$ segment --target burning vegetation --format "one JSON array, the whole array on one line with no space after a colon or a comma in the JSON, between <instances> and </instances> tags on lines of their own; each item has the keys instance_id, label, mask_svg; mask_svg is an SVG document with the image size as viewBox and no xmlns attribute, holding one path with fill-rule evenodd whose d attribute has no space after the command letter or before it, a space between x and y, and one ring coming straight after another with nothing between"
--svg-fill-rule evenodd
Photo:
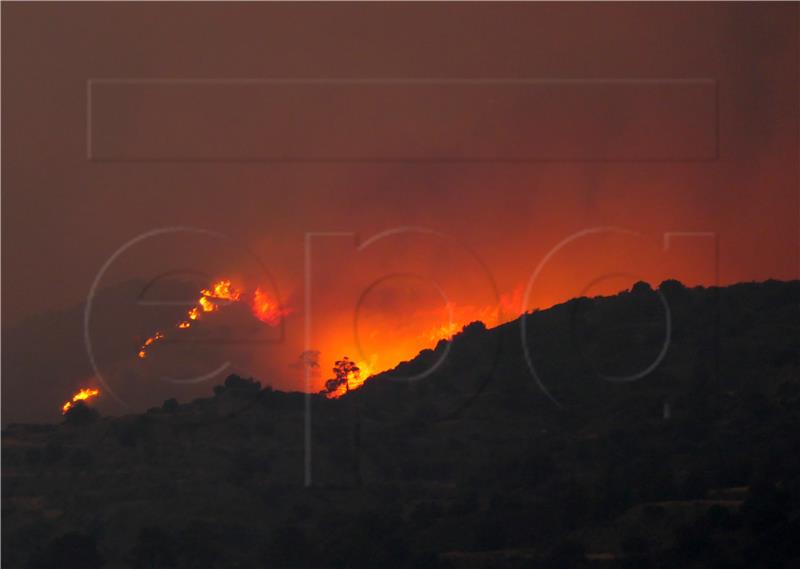
<instances>
[{"instance_id":1,"label":"burning vegetation","mask_svg":"<svg viewBox=\"0 0 800 569\"><path fill-rule=\"evenodd\" d=\"M362 380L361 367L346 356L341 360L336 361L333 370L335 378L326 381L325 390L328 397L338 397L362 385L368 376L368 370Z\"/></svg>"},{"instance_id":2,"label":"burning vegetation","mask_svg":"<svg viewBox=\"0 0 800 569\"><path fill-rule=\"evenodd\" d=\"M291 313L291 309L282 306L267 293L260 288L256 288L251 295L233 286L232 281L228 279L223 279L213 283L207 288L201 289L200 296L194 305L187 311L185 319L176 324L176 329L183 330L190 328L193 324L201 319L204 314L218 311L225 306L239 302L246 298L250 298L250 306L254 317L271 326L275 326L280 323L281 319ZM165 332L158 331L146 339L138 351L138 357L143 360L147 357L149 349L157 342L165 338Z\"/></svg>"},{"instance_id":3,"label":"burning vegetation","mask_svg":"<svg viewBox=\"0 0 800 569\"><path fill-rule=\"evenodd\" d=\"M267 293L260 288L256 288L252 295L251 304L252 314L261 321L271 326L276 326L283 318L291 313L291 309L281 306Z\"/></svg>"},{"instance_id":4,"label":"burning vegetation","mask_svg":"<svg viewBox=\"0 0 800 569\"><path fill-rule=\"evenodd\" d=\"M335 362L333 371L335 377L325 382L323 393L330 398L336 398L361 387L368 378L381 369L385 369L390 359L398 361L423 348L431 341L449 340L471 321L480 320L490 326L498 325L521 313L521 287L517 287L511 295L501 295L498 303L483 306L446 304L443 315L441 308L431 311L423 310L415 313L415 319L425 323L422 333L411 341L412 346L405 346L406 342L401 342L410 354L393 353L400 347L395 343L394 348L381 353L383 362L378 362L378 353L355 361L345 357ZM260 286L249 292L235 286L232 280L226 278L213 282L206 288L202 288L196 301L186 312L184 318L175 324L174 330L179 331L188 329L194 326L209 313L217 312L232 304L242 303L249 307L252 316L270 326L277 326L293 309L280 303ZM138 358L146 359L153 346L166 338L168 333L159 329L141 344L137 353ZM66 414L75 401L88 399L99 395L99 389L83 389L62 406L62 412Z\"/></svg>"},{"instance_id":5,"label":"burning vegetation","mask_svg":"<svg viewBox=\"0 0 800 569\"><path fill-rule=\"evenodd\" d=\"M325 382L323 393L330 398L338 398L350 391L360 388L370 376L399 362L412 357L420 350L442 341L449 341L471 323L479 321L490 327L495 327L516 318L523 313L523 288L520 284L509 293L499 295L497 302L483 305L449 303L432 309L420 308L411 313L416 331L405 337L393 337L391 342L385 340L379 354L374 352L370 358L363 358L356 361L346 357L335 362L333 366L334 377ZM391 326L386 321L380 320L372 329Z\"/></svg>"},{"instance_id":6,"label":"burning vegetation","mask_svg":"<svg viewBox=\"0 0 800 569\"><path fill-rule=\"evenodd\" d=\"M62 409L62 414L66 414L73 406L75 402L82 401L87 401L91 399L100 395L100 390L93 388L83 388L78 391L71 399L63 404Z\"/></svg>"}]
</instances>

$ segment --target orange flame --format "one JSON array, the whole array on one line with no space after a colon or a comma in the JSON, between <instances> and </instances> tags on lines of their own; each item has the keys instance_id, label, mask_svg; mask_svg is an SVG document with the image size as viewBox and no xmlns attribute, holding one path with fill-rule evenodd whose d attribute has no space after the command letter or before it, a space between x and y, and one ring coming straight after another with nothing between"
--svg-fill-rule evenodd
<instances>
[{"instance_id":1,"label":"orange flame","mask_svg":"<svg viewBox=\"0 0 800 569\"><path fill-rule=\"evenodd\" d=\"M277 325L282 318L290 314L292 310L287 307L282 307L275 301L264 291L257 287L253 294L251 306L252 311L256 318L272 326Z\"/></svg>"},{"instance_id":2,"label":"orange flame","mask_svg":"<svg viewBox=\"0 0 800 569\"><path fill-rule=\"evenodd\" d=\"M148 348L157 341L163 339L164 335L162 331L157 331L154 335L146 339L140 348L138 355L139 358L143 359L146 357Z\"/></svg>"},{"instance_id":3,"label":"orange flame","mask_svg":"<svg viewBox=\"0 0 800 569\"><path fill-rule=\"evenodd\" d=\"M520 316L524 311L522 307L522 297L523 291L522 286L517 286L510 294L500 294L498 303L484 306L446 304L445 310L450 314L447 321L430 329L423 337L430 341L449 340L467 325L476 321L481 321L489 328L497 326Z\"/></svg>"},{"instance_id":4,"label":"orange flame","mask_svg":"<svg viewBox=\"0 0 800 569\"><path fill-rule=\"evenodd\" d=\"M359 371L355 373L350 373L347 378L348 386L350 390L356 389L362 386L367 379L374 373L371 365L364 361L358 361L356 364L359 369Z\"/></svg>"},{"instance_id":5,"label":"orange flame","mask_svg":"<svg viewBox=\"0 0 800 569\"><path fill-rule=\"evenodd\" d=\"M432 347L441 340L450 340L466 326L475 321L481 321L489 328L500 325L520 316L525 310L523 306L523 286L517 286L511 292L500 295L496 302L484 305L448 303L432 309L420 308L410 313L410 319L418 328L414 329L404 338L394 338L390 344L385 344L378 354L372 354L368 362L363 360L356 363L360 372L349 376L347 386L341 385L327 396L334 398L342 396L349 390L359 389L369 377L387 369L399 362L411 358L424 348ZM371 331L365 331L368 338L371 332L376 335L384 328L391 328L391 321L378 320ZM352 350L353 346L342 345L337 342L339 353Z\"/></svg>"},{"instance_id":6,"label":"orange flame","mask_svg":"<svg viewBox=\"0 0 800 569\"><path fill-rule=\"evenodd\" d=\"M453 321L452 321L437 327L430 331L428 338L433 342L443 339L450 339L464 327Z\"/></svg>"},{"instance_id":7,"label":"orange flame","mask_svg":"<svg viewBox=\"0 0 800 569\"><path fill-rule=\"evenodd\" d=\"M87 400L91 398L99 396L101 390L90 388L83 388L74 395L71 400L64 403L62 407L62 414L66 414L68 410L72 407L75 402L83 400Z\"/></svg>"},{"instance_id":8,"label":"orange flame","mask_svg":"<svg viewBox=\"0 0 800 569\"><path fill-rule=\"evenodd\" d=\"M374 364L377 356L374 353L369 363L365 361L357 361L356 364L358 371L349 373L346 379L346 385L342 384L334 391L327 394L327 398L336 398L340 397L349 391L360 388L365 382L365 381L375 373Z\"/></svg>"},{"instance_id":9,"label":"orange flame","mask_svg":"<svg viewBox=\"0 0 800 569\"><path fill-rule=\"evenodd\" d=\"M211 301L208 297L203 296L199 298L198 303L203 312L212 312L218 309L218 306Z\"/></svg>"},{"instance_id":10,"label":"orange flame","mask_svg":"<svg viewBox=\"0 0 800 569\"><path fill-rule=\"evenodd\" d=\"M222 279L211 284L209 288L200 289L201 295L194 306L187 311L187 319L180 322L175 326L178 330L190 329L192 322L200 320L202 313L216 312L223 306L240 301L243 294L241 290L233 287L231 279ZM277 325L281 319L291 312L289 308L283 307L258 287L253 293L252 311L255 317L271 326ZM152 336L146 339L138 351L138 357L142 359L146 358L149 348L156 342L164 338L164 332L158 331Z\"/></svg>"},{"instance_id":11,"label":"orange flame","mask_svg":"<svg viewBox=\"0 0 800 569\"><path fill-rule=\"evenodd\" d=\"M232 289L232 285L230 280L222 280L212 284L211 289L202 289L201 293L204 297L236 301L240 300L241 294L240 290Z\"/></svg>"}]
</instances>

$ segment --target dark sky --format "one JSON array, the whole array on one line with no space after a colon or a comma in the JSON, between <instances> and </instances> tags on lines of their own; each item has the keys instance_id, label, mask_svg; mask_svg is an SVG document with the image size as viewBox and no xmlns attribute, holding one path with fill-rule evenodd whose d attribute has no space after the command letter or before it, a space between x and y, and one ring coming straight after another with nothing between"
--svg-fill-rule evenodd
<instances>
[{"instance_id":1,"label":"dark sky","mask_svg":"<svg viewBox=\"0 0 800 569\"><path fill-rule=\"evenodd\" d=\"M694 285L798 277L798 4L778 4L473 4L237 4L3 3L2 291L4 336L13 340L20 323L37 315L83 303L100 268L122 246L143 233L162 227L189 226L227 234L230 242L194 234L157 236L133 246L117 259L101 279L100 289L137 277L151 279L166 271L197 271L211 276L268 274L296 312L287 323L288 349L269 360L282 369L304 343L305 236L309 232L343 232L354 236L321 237L314 261L314 347L329 353L351 349L355 306L371 283L398 272L423 274L422 286L393 280L362 304L376 344L363 352L393 352L377 330L413 313L403 303L418 303L420 314L438 302L431 293L432 277L455 305L480 307L537 279L525 308L546 306L579 294L616 291L641 278L655 283L672 276ZM427 227L440 235L399 232L359 252L353 244L399 226ZM408 335L418 337L433 319ZM612 225L632 233L603 231ZM385 354L378 366L394 364ZM398 305L396 289L407 293Z\"/></svg>"}]
</instances>

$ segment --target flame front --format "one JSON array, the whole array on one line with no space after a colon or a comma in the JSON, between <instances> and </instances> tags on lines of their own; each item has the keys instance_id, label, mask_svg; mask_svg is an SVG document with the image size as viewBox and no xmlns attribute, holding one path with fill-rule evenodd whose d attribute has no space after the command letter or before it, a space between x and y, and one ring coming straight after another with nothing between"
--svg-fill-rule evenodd
<instances>
[{"instance_id":1,"label":"flame front","mask_svg":"<svg viewBox=\"0 0 800 569\"><path fill-rule=\"evenodd\" d=\"M362 353L362 360L355 362L360 372L348 374L347 385L340 385L335 391L327 393L327 397L336 398L342 396L349 390L357 389L362 386L369 377L390 368L400 362L414 357L421 349L434 347L441 340L450 340L466 326L475 321L481 321L489 328L497 326L516 318L524 312L523 303L523 286L515 286L510 292L500 295L496 302L485 304L465 304L450 302L431 308L420 307L409 311L409 320L413 322L413 326L405 329L406 333L405 337L397 335L389 339L383 334L384 330L397 330L392 319L379 319L367 322L362 333L365 338L381 337L376 346L369 350L370 358ZM336 351L346 353L362 349L348 342L342 342L335 337L327 341L336 346Z\"/></svg>"},{"instance_id":2,"label":"flame front","mask_svg":"<svg viewBox=\"0 0 800 569\"><path fill-rule=\"evenodd\" d=\"M243 292L233 286L232 281L228 279L223 279L213 283L207 288L201 289L200 296L193 307L187 311L186 320L182 320L176 325L177 329L182 330L190 328L194 322L200 320L203 314L218 311L222 307L232 303L239 302L243 297ZM292 311L287 307L283 307L269 295L257 287L252 297L251 309L255 317L271 326L277 325L281 319ZM163 331L158 331L152 336L146 339L138 351L139 359L145 359L151 346L165 337Z\"/></svg>"},{"instance_id":3,"label":"flame front","mask_svg":"<svg viewBox=\"0 0 800 569\"><path fill-rule=\"evenodd\" d=\"M235 301L240 300L241 295L240 291L232 288L232 284L230 280L222 280L212 284L211 289L202 289L201 293L203 297Z\"/></svg>"},{"instance_id":4,"label":"flame front","mask_svg":"<svg viewBox=\"0 0 800 569\"><path fill-rule=\"evenodd\" d=\"M72 399L64 403L62 407L62 414L66 414L68 410L72 407L75 402L83 400L88 400L95 397L99 396L101 390L90 388L83 388L73 395Z\"/></svg>"},{"instance_id":5,"label":"flame front","mask_svg":"<svg viewBox=\"0 0 800 569\"><path fill-rule=\"evenodd\" d=\"M522 313L522 287L518 286L509 294L501 295L497 302L484 305L447 303L434 308L417 307L408 313L416 328L403 338L390 341L382 340L371 355L354 362L359 371L348 374L346 381L327 396L338 397L349 391L360 388L368 378L398 362L411 358L421 349L431 346L441 340L449 340L468 324L475 321L481 321L488 327L497 326ZM175 325L177 331L188 329L204 318L205 314L214 313L231 304L244 301L255 318L271 326L277 325L293 311L279 302L263 288L257 286L251 293L235 287L230 279L222 279L200 290L200 295L194 304L186 313L186 317ZM367 337L376 337L385 329L397 330L390 321L379 319L368 324ZM165 332L159 331L142 343L137 356L143 359L148 356L150 348L165 337ZM352 352L354 346L342 344L337 337L334 341L339 353Z\"/></svg>"}]
</instances>

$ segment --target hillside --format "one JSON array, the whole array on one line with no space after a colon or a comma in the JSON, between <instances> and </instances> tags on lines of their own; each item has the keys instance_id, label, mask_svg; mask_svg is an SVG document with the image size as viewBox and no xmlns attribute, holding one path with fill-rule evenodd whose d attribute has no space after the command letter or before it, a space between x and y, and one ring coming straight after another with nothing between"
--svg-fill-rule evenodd
<instances>
[{"instance_id":1,"label":"hillside","mask_svg":"<svg viewBox=\"0 0 800 569\"><path fill-rule=\"evenodd\" d=\"M800 550L795 541L800 509L800 282L769 281L718 288L689 288L669 280L654 290L643 282L613 297L576 299L489 330L475 322L449 341L367 381L362 388L336 400L271 390L255 380L231 376L209 396L182 405L170 400L140 416L97 417L81 405L59 425L9 425L3 432L3 567L195 567L710 567L797 566ZM305 423L310 421L310 447L306 448Z\"/></svg>"}]
</instances>

